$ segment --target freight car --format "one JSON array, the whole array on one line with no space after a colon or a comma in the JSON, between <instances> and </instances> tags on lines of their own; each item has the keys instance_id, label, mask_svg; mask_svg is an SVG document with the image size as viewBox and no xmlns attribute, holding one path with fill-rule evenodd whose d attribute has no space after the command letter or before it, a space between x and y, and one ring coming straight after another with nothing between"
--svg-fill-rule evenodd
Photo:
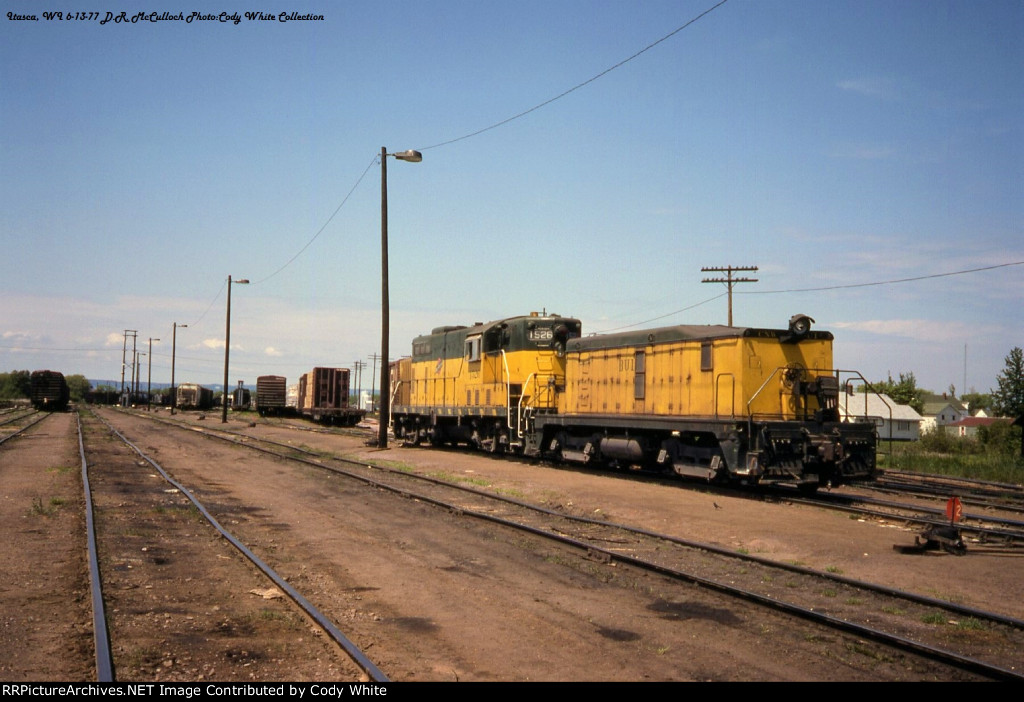
<instances>
[{"instance_id":1,"label":"freight car","mask_svg":"<svg viewBox=\"0 0 1024 702\"><path fill-rule=\"evenodd\" d=\"M307 374L302 375L299 382L298 409L301 414L317 422L347 426L355 426L364 418L365 411L349 405L349 369L317 367Z\"/></svg>"},{"instance_id":2,"label":"freight car","mask_svg":"<svg viewBox=\"0 0 1024 702\"><path fill-rule=\"evenodd\" d=\"M31 373L30 380L30 400L36 409L48 411L63 411L67 408L70 397L69 387L63 374L59 372L47 370L39 370Z\"/></svg>"},{"instance_id":3,"label":"freight car","mask_svg":"<svg viewBox=\"0 0 1024 702\"><path fill-rule=\"evenodd\" d=\"M444 327L414 341L413 356L399 363L394 416L395 436L408 442L465 443L492 450L511 450L568 461L644 469L715 481L794 484L805 490L874 478L876 437L874 424L841 422L837 403L844 373L833 369L831 333L811 330L811 318L797 314L786 329L686 325L581 338L578 321L557 317L519 317L472 327Z\"/></svg>"},{"instance_id":4,"label":"freight car","mask_svg":"<svg viewBox=\"0 0 1024 702\"><path fill-rule=\"evenodd\" d=\"M231 394L231 402L230 406L232 410L246 410L250 408L251 402L251 392L248 388L238 387Z\"/></svg>"},{"instance_id":5,"label":"freight car","mask_svg":"<svg viewBox=\"0 0 1024 702\"><path fill-rule=\"evenodd\" d=\"M256 404L256 409L262 417L270 414L280 414L285 413L287 392L287 382L285 377L273 375L257 377Z\"/></svg>"},{"instance_id":6,"label":"freight car","mask_svg":"<svg viewBox=\"0 0 1024 702\"><path fill-rule=\"evenodd\" d=\"M177 387L175 404L178 409L191 409L206 410L212 408L213 404L213 391L203 386L193 383L182 383Z\"/></svg>"}]
</instances>

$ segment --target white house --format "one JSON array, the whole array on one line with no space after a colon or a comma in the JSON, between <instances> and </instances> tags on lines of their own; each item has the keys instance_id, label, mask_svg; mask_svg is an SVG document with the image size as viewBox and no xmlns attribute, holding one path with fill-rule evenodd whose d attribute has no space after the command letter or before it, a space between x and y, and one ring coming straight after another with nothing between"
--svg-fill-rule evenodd
<instances>
[{"instance_id":1,"label":"white house","mask_svg":"<svg viewBox=\"0 0 1024 702\"><path fill-rule=\"evenodd\" d=\"M875 421L879 439L907 441L920 439L922 416L909 406L896 403L893 399L884 394L862 393L857 392L852 394L842 392L839 398L839 409L842 421Z\"/></svg>"},{"instance_id":2,"label":"white house","mask_svg":"<svg viewBox=\"0 0 1024 702\"><path fill-rule=\"evenodd\" d=\"M969 416L967 408L957 400L944 397L935 401L929 401L925 403L923 420L921 424L921 433L927 433L940 427L957 422Z\"/></svg>"}]
</instances>

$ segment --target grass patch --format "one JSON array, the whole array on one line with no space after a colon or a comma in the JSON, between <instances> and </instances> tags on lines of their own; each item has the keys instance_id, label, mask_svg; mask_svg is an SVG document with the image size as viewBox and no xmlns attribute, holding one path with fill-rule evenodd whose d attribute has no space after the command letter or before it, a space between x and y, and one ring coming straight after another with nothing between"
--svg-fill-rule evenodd
<instances>
[{"instance_id":1,"label":"grass patch","mask_svg":"<svg viewBox=\"0 0 1024 702\"><path fill-rule=\"evenodd\" d=\"M837 597L838 594L836 590L828 589L822 591L822 595L826 597L833 598Z\"/></svg>"},{"instance_id":2,"label":"grass patch","mask_svg":"<svg viewBox=\"0 0 1024 702\"><path fill-rule=\"evenodd\" d=\"M498 488L494 490L495 494L515 498L521 500L525 500L527 496L521 491L517 489L507 488Z\"/></svg>"},{"instance_id":3,"label":"grass patch","mask_svg":"<svg viewBox=\"0 0 1024 702\"><path fill-rule=\"evenodd\" d=\"M27 512L26 516L33 517L49 517L54 515L60 508L66 504L66 498L56 497L49 498L45 503L42 497L36 497L32 499L30 508Z\"/></svg>"},{"instance_id":4,"label":"grass patch","mask_svg":"<svg viewBox=\"0 0 1024 702\"><path fill-rule=\"evenodd\" d=\"M889 605L882 607L882 612L892 615L897 616L902 616L906 614L906 611L898 607Z\"/></svg>"},{"instance_id":5,"label":"grass patch","mask_svg":"<svg viewBox=\"0 0 1024 702\"><path fill-rule=\"evenodd\" d=\"M947 620L946 616L939 612L932 612L921 617L922 623L934 625L946 624Z\"/></svg>"},{"instance_id":6,"label":"grass patch","mask_svg":"<svg viewBox=\"0 0 1024 702\"><path fill-rule=\"evenodd\" d=\"M826 568L826 572L834 574L841 574L843 573L842 569L839 568L835 566L829 566Z\"/></svg>"},{"instance_id":7,"label":"grass patch","mask_svg":"<svg viewBox=\"0 0 1024 702\"><path fill-rule=\"evenodd\" d=\"M960 629L970 631L982 631L987 628L984 622L973 617L969 617L959 621L955 625Z\"/></svg>"},{"instance_id":8,"label":"grass patch","mask_svg":"<svg viewBox=\"0 0 1024 702\"><path fill-rule=\"evenodd\" d=\"M1007 427L999 430L1007 435L984 442L975 439L951 437L938 433L929 434L920 441L908 442L879 442L879 467L899 470L923 472L1000 482L1017 482L1024 466L1024 459L1019 455L1020 439L1020 427Z\"/></svg>"},{"instance_id":9,"label":"grass patch","mask_svg":"<svg viewBox=\"0 0 1024 702\"><path fill-rule=\"evenodd\" d=\"M442 471L428 474L428 477L452 483L464 483L482 487L486 487L491 484L487 479L460 475Z\"/></svg>"}]
</instances>

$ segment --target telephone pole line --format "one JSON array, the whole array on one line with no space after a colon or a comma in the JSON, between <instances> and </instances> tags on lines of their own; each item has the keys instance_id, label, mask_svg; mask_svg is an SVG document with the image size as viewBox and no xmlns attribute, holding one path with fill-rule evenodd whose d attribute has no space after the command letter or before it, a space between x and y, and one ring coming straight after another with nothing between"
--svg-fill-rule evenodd
<instances>
[{"instance_id":1,"label":"telephone pole line","mask_svg":"<svg viewBox=\"0 0 1024 702\"><path fill-rule=\"evenodd\" d=\"M701 272L720 272L728 274L726 278L706 278L701 281L703 283L725 283L728 287L728 326L733 326L733 306L732 301L734 284L748 282L759 282L755 278L733 278L733 272L754 272L758 270L758 266L750 266L740 267L728 266L726 267L702 267Z\"/></svg>"}]
</instances>

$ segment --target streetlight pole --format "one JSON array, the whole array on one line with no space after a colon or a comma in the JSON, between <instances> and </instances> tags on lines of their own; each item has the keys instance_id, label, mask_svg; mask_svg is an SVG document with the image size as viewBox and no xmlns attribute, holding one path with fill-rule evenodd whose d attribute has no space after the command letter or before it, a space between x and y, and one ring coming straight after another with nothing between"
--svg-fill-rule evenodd
<instances>
[{"instance_id":1,"label":"streetlight pole","mask_svg":"<svg viewBox=\"0 0 1024 702\"><path fill-rule=\"evenodd\" d=\"M422 153L412 150L390 154L382 146L381 153L381 244L382 270L382 324L380 388L381 394L379 417L378 447L382 449L387 448L388 440L388 419L390 414L389 349L389 311L388 254L388 216L387 193L387 157L392 156L399 160L414 162L422 162Z\"/></svg>"},{"instance_id":2,"label":"streetlight pole","mask_svg":"<svg viewBox=\"0 0 1024 702\"><path fill-rule=\"evenodd\" d=\"M222 423L227 423L227 418L228 398L229 392L228 388L229 366L230 330L231 296L232 277L228 275L227 298L226 331L224 373L224 382L223 384L224 392L222 414ZM241 279L233 282L236 284L249 284L249 279Z\"/></svg>"},{"instance_id":3,"label":"streetlight pole","mask_svg":"<svg viewBox=\"0 0 1024 702\"><path fill-rule=\"evenodd\" d=\"M152 343L154 340L159 342L161 340L150 337L149 340L148 366L147 387L147 411L151 411L151 375Z\"/></svg>"},{"instance_id":4,"label":"streetlight pole","mask_svg":"<svg viewBox=\"0 0 1024 702\"><path fill-rule=\"evenodd\" d=\"M172 338L172 365L171 388L171 407L170 412L173 416L176 403L175 367L176 339L176 330L178 327L187 328L188 325L175 323L173 323Z\"/></svg>"},{"instance_id":5,"label":"streetlight pole","mask_svg":"<svg viewBox=\"0 0 1024 702\"><path fill-rule=\"evenodd\" d=\"M133 395L137 400L140 393L141 383L141 360L142 356L147 356L147 354L143 352L135 352L136 359L135 368L133 379Z\"/></svg>"}]
</instances>

